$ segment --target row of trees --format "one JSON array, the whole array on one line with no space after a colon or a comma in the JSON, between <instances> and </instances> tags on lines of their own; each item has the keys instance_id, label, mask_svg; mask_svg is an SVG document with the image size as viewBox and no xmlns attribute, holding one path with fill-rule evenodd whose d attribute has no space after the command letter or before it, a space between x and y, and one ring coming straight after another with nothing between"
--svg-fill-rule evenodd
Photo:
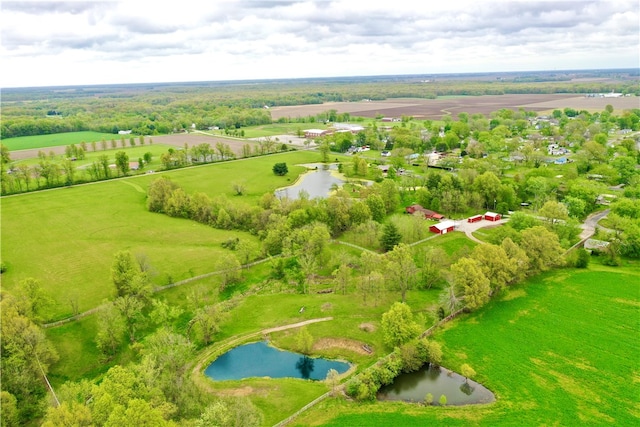
<instances>
[{"instance_id":1,"label":"row of trees","mask_svg":"<svg viewBox=\"0 0 640 427\"><path fill-rule=\"evenodd\" d=\"M38 155L39 162L31 166L21 162L14 165L11 159L9 150L3 145L1 190L4 195L108 179L128 175L134 168L130 164L131 160L136 163L135 168L139 174L153 161L153 153L147 152L138 159L130 159L126 151L117 151L112 159L108 154L99 154L94 161L85 167L78 167L76 161L85 159L87 152L83 147L87 143L83 143L77 146L73 144L65 148L65 157L58 158L53 151L47 155L41 150ZM236 159L236 154L227 143L218 142L213 146L207 143L202 143L189 148L187 144L181 149L170 148L160 156L161 168L167 170L199 164ZM269 138L250 144L243 144L241 151L242 158L263 155L291 149L287 144L278 144L275 140ZM141 144L145 137L141 136L139 140Z\"/></svg>"}]
</instances>

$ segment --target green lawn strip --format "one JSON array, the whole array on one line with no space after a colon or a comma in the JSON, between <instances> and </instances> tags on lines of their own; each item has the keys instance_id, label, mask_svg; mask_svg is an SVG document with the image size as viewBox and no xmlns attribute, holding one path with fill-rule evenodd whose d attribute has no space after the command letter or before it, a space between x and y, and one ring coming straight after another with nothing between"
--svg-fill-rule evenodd
<instances>
[{"instance_id":1,"label":"green lawn strip","mask_svg":"<svg viewBox=\"0 0 640 427\"><path fill-rule=\"evenodd\" d=\"M467 252L473 249L477 244L466 237L465 233L457 232L451 232L425 241L416 246L416 249L426 246L439 246L450 256L459 257L461 253Z\"/></svg>"},{"instance_id":2,"label":"green lawn strip","mask_svg":"<svg viewBox=\"0 0 640 427\"><path fill-rule=\"evenodd\" d=\"M79 132L73 132L45 135L41 135L18 137L6 139L2 139L2 144L6 146L11 151L18 150L44 148L59 146L64 146L73 144L80 145L83 141L87 143L89 150L91 146L91 142L97 142L98 146L103 139L107 141L110 146L110 140L114 139L119 143L122 136L110 133L104 133L89 131L81 131ZM129 143L129 137L132 135L126 135L127 146ZM136 145L139 141L137 135L136 138Z\"/></svg>"},{"instance_id":3,"label":"green lawn strip","mask_svg":"<svg viewBox=\"0 0 640 427\"><path fill-rule=\"evenodd\" d=\"M274 123L270 124L247 127L242 129L246 138L269 137L280 135L286 135L297 136L297 131L312 128L311 124L301 123ZM281 142L288 142L280 138ZM305 136L303 132L301 136Z\"/></svg>"},{"instance_id":4,"label":"green lawn strip","mask_svg":"<svg viewBox=\"0 0 640 427\"><path fill-rule=\"evenodd\" d=\"M499 231L501 226L493 226L481 228L471 234L481 241L488 242L492 241L493 236L500 232Z\"/></svg>"},{"instance_id":5,"label":"green lawn strip","mask_svg":"<svg viewBox=\"0 0 640 427\"><path fill-rule=\"evenodd\" d=\"M620 270L613 272L595 271L561 270L546 274L507 291L504 296L479 311L451 323L434 337L444 345L443 365L456 370L463 363L469 363L478 373L475 379L496 393L498 401L491 405L454 408L425 408L414 405L381 403L361 405L330 401L324 402L296 421L301 425L393 425L463 425L563 425L586 424L633 425L640 413L637 402L638 388L636 379L639 366L635 350L639 337L638 320L640 312L636 275ZM327 419L325 405L334 405L335 418ZM324 421L312 422L316 418Z\"/></svg>"}]
</instances>

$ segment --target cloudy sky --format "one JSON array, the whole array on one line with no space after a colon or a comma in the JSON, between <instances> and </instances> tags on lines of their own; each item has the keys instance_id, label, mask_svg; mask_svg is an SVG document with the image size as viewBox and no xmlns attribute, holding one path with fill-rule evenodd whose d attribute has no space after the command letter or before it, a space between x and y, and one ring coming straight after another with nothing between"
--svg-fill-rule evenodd
<instances>
[{"instance_id":1,"label":"cloudy sky","mask_svg":"<svg viewBox=\"0 0 640 427\"><path fill-rule=\"evenodd\" d=\"M89 2L1 1L1 68L0 87L156 82L369 75L455 73L497 71L640 68L640 17L638 0L568 1L502 0L440 0L425 2L414 0L343 0L339 1L199 0Z\"/></svg>"}]
</instances>

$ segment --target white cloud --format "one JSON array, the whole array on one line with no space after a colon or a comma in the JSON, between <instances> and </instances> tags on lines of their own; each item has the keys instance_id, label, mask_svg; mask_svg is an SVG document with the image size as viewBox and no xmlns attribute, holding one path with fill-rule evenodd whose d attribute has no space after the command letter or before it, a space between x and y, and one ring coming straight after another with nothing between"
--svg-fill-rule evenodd
<instances>
[{"instance_id":1,"label":"white cloud","mask_svg":"<svg viewBox=\"0 0 640 427\"><path fill-rule=\"evenodd\" d=\"M1 55L3 65L2 86L89 84L130 82L216 80L359 75L592 68L627 68L639 66L639 7L636 0L588 1L442 1L424 4L406 0L367 0L366 7L355 1L300 1L232 0L209 2L145 2L128 0L116 2L2 2Z\"/></svg>"}]
</instances>

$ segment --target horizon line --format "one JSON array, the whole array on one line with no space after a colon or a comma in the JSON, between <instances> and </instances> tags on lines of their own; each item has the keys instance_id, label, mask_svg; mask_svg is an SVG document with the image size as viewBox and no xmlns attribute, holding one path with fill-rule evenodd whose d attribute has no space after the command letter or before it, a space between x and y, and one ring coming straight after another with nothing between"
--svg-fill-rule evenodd
<instances>
[{"instance_id":1,"label":"horizon line","mask_svg":"<svg viewBox=\"0 0 640 427\"><path fill-rule=\"evenodd\" d=\"M48 89L65 88L99 87L118 86L163 85L191 85L221 83L261 83L291 81L318 80L354 79L373 78L389 78L398 77L407 78L449 76L466 76L501 75L536 73L559 73L582 72L634 72L640 76L640 67L636 68L630 67L628 68L598 68L576 69L552 69L509 71L488 71L466 72L419 73L397 74L348 75L336 76L318 76L296 77L268 78L242 79L198 80L170 81L127 82L109 83L100 83L55 85L13 86L0 86L0 90Z\"/></svg>"}]
</instances>

